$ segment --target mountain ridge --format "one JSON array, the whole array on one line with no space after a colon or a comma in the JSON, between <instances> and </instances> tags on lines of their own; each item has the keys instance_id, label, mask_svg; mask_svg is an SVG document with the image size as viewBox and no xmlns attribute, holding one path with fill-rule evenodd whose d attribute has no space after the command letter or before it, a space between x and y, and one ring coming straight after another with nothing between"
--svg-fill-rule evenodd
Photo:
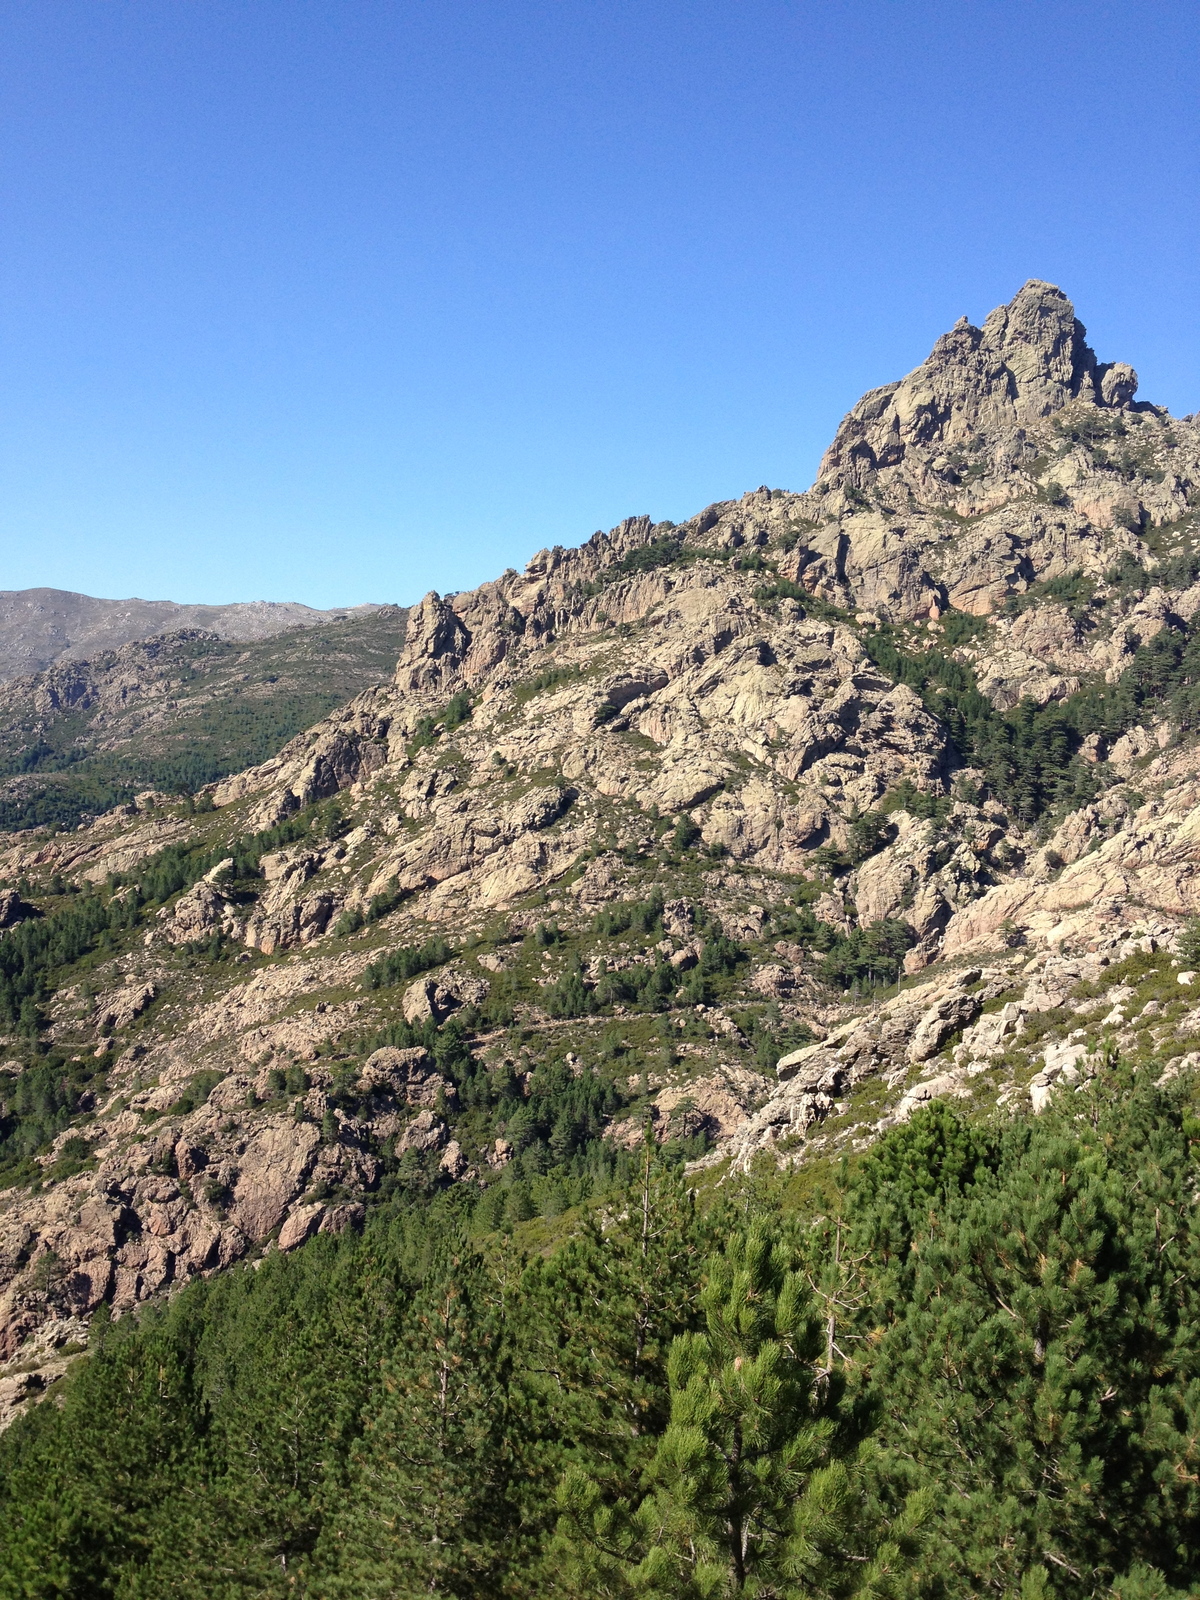
<instances>
[{"instance_id":1,"label":"mountain ridge","mask_svg":"<svg viewBox=\"0 0 1200 1600\"><path fill-rule=\"evenodd\" d=\"M87 659L60 662L40 673L0 684L0 827L12 830L50 822L62 828L132 799L142 788L188 794L262 756L360 689L388 675L403 639L407 613L403 608L375 607L330 623L312 622L255 640L236 643L204 630L188 629L131 642Z\"/></svg>"},{"instance_id":2,"label":"mountain ridge","mask_svg":"<svg viewBox=\"0 0 1200 1600\"><path fill-rule=\"evenodd\" d=\"M1006 1106L1035 1111L1124 1051L1184 1072L1200 1062L1200 1022L1188 1003L1187 922L1200 911L1200 637L1200 427L1137 401L1133 368L1097 362L1062 291L1033 280L977 329L960 322L909 377L872 391L843 419L813 487L801 494L762 488L675 525L640 517L460 595L429 595L409 614L397 668L266 759L207 788L201 812L153 792L69 834L35 831L0 842L9 929L0 939L8 1032L0 1205L0 1356L110 1305L117 1314L254 1252L356 1225L371 1195L471 1191L486 1226L578 1205L644 1126L697 1163L803 1162L823 1151L858 1148L932 1098L958 1096L982 1117Z\"/></svg>"},{"instance_id":3,"label":"mountain ridge","mask_svg":"<svg viewBox=\"0 0 1200 1600\"><path fill-rule=\"evenodd\" d=\"M297 602L256 601L209 605L135 599L109 600L57 589L41 587L15 591L0 591L0 682L41 672L59 662L77 660L139 640L183 629L203 629L229 640L250 642L299 626L318 626L376 608L371 604L348 608L314 609Z\"/></svg>"}]
</instances>

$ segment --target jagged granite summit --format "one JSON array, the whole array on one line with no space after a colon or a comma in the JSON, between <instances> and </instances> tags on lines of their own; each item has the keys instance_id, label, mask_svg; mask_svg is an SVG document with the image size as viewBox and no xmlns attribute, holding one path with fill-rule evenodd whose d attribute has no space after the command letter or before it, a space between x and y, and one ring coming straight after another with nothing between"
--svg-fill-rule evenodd
<instances>
[{"instance_id":1,"label":"jagged granite summit","mask_svg":"<svg viewBox=\"0 0 1200 1600\"><path fill-rule=\"evenodd\" d=\"M0 1200L0 1356L51 1348L106 1298L117 1312L262 1247L292 1249L314 1231L350 1226L379 1186L469 1184L498 1205L517 1194L526 1208L567 1204L572 1154L638 1141L645 1124L712 1160L797 1159L859 1142L939 1093L1036 1110L1120 1050L1169 1056L1176 1072L1200 1061L1200 1019L1170 965L1180 923L1200 910L1200 775L1189 656L1200 602L1200 428L1137 400L1133 369L1097 361L1065 295L1034 281L977 328L961 321L909 377L868 394L842 423L813 487L801 495L763 488L676 525L634 518L576 548L541 551L521 573L413 608L396 671L258 765L211 788L211 812L151 794L72 833L11 835L0 865L12 941L34 909L55 917L98 899L116 920L82 967L55 969L8 1039L6 1134L31 1148ZM15 1111L21 1080L49 1057L76 1098L39 1144ZM606 1110L567 1114L567 1083L603 1082ZM1132 954L1159 987L1135 1017Z\"/></svg>"},{"instance_id":2,"label":"jagged granite summit","mask_svg":"<svg viewBox=\"0 0 1200 1600\"><path fill-rule=\"evenodd\" d=\"M978 329L964 317L936 343L928 359L905 378L870 392L849 412L822 463L819 478L822 485L885 488L897 497L940 506L951 503L962 480L955 452L973 452L978 460L985 448L1001 474L1026 457L1027 432L1074 402L1115 410L1129 409L1138 386L1137 374L1125 362L1099 364L1069 299L1053 285L1031 279L1009 305L995 309Z\"/></svg>"}]
</instances>

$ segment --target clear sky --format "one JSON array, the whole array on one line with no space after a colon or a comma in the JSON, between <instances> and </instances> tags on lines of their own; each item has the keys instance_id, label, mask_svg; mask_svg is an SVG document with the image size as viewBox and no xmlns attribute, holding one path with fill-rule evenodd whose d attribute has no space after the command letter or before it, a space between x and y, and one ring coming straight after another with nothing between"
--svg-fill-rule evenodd
<instances>
[{"instance_id":1,"label":"clear sky","mask_svg":"<svg viewBox=\"0 0 1200 1600\"><path fill-rule=\"evenodd\" d=\"M0 589L47 585L105 595L204 601L293 598L321 606L467 588L551 543L572 544L632 513L676 520L759 485L805 488L840 417L864 390L909 371L961 313L977 321L1033 275L1071 294L1100 357L1133 362L1143 395L1182 414L1200 409L1200 4L1004 0L771 3L767 0L541 0L0 0Z\"/></svg>"}]
</instances>

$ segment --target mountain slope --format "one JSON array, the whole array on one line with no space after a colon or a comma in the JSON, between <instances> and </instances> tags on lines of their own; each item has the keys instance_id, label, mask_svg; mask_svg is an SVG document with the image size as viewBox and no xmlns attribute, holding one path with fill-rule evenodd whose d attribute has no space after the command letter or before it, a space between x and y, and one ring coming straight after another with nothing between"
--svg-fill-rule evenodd
<instances>
[{"instance_id":1,"label":"mountain slope","mask_svg":"<svg viewBox=\"0 0 1200 1600\"><path fill-rule=\"evenodd\" d=\"M222 605L191 605L166 601L110 600L48 588L38 588L18 591L0 591L0 682L40 672L59 662L86 659L134 641L170 632L199 628L231 641L252 642L297 626L319 626L374 609L370 605L321 611L293 602L253 602Z\"/></svg>"},{"instance_id":2,"label":"mountain slope","mask_svg":"<svg viewBox=\"0 0 1200 1600\"><path fill-rule=\"evenodd\" d=\"M1182 922L1200 908L1200 754L1195 747L1200 427L1138 402L1131 368L1096 363L1065 295L1035 281L977 329L960 323L910 377L867 395L840 427L814 486L802 495L762 489L675 526L635 517L577 549L543 551L519 574L413 609L395 674L210 792L215 810L197 815L152 795L69 836L23 835L2 852L1 999L10 1030L2 1140L0 1353L69 1329L105 1299L119 1312L193 1275L357 1221L364 1196L470 1186L485 1223L556 1213L593 1193L647 1124L690 1159L803 1161L815 1150L860 1144L925 1100L953 1093L976 1107L1036 1106L1120 1052L1189 1066L1200 1031L1176 948Z\"/></svg>"},{"instance_id":3,"label":"mountain slope","mask_svg":"<svg viewBox=\"0 0 1200 1600\"><path fill-rule=\"evenodd\" d=\"M74 826L83 814L102 812L148 788L187 793L274 752L292 736L366 686L388 676L404 638L405 610L378 606L339 621L290 628L269 638L236 644L194 629L133 642L89 660L58 664L44 672L0 687L0 827Z\"/></svg>"}]
</instances>

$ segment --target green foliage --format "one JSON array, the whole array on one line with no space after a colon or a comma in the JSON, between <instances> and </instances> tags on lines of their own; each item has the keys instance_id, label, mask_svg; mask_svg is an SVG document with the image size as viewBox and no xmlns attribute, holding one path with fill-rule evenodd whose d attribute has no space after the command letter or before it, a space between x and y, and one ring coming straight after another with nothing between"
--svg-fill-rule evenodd
<instances>
[{"instance_id":1,"label":"green foliage","mask_svg":"<svg viewBox=\"0 0 1200 1600\"><path fill-rule=\"evenodd\" d=\"M606 577L626 576L657 569L675 564L685 558L685 552L680 541L669 538L660 538L632 550L606 570Z\"/></svg>"},{"instance_id":2,"label":"green foliage","mask_svg":"<svg viewBox=\"0 0 1200 1600\"><path fill-rule=\"evenodd\" d=\"M419 719L407 747L407 753L410 759L422 750L433 745L443 733L453 731L472 716L472 705L470 696L464 691L458 691L440 712L427 715Z\"/></svg>"},{"instance_id":3,"label":"green foliage","mask_svg":"<svg viewBox=\"0 0 1200 1600\"><path fill-rule=\"evenodd\" d=\"M801 602L804 616L824 620L846 622L851 620L849 613L805 589L794 581L777 575L770 582L755 589L754 598L761 604L769 604L784 598Z\"/></svg>"},{"instance_id":4,"label":"green foliage","mask_svg":"<svg viewBox=\"0 0 1200 1600\"><path fill-rule=\"evenodd\" d=\"M784 1024L776 1007L770 1007L765 1015L744 1015L734 1018L748 1037L755 1054L755 1063L759 1071L773 1078L778 1061L784 1056L816 1041L816 1034L807 1023L796 1021Z\"/></svg>"},{"instance_id":5,"label":"green foliage","mask_svg":"<svg viewBox=\"0 0 1200 1600\"><path fill-rule=\"evenodd\" d=\"M577 682L585 675L585 669L578 665L564 665L544 669L519 683L514 687L513 694L518 705L524 705L543 692Z\"/></svg>"},{"instance_id":6,"label":"green foliage","mask_svg":"<svg viewBox=\"0 0 1200 1600\"><path fill-rule=\"evenodd\" d=\"M1179 936L1178 947L1180 956L1184 962L1190 965L1200 961L1200 918L1193 918L1188 919Z\"/></svg>"},{"instance_id":7,"label":"green foliage","mask_svg":"<svg viewBox=\"0 0 1200 1600\"><path fill-rule=\"evenodd\" d=\"M896 982L904 955L915 942L915 934L907 923L885 917L862 928L853 928L847 933L828 922L820 922L807 899L797 894L798 904L794 907L779 907L771 919L774 930L824 958L818 965L818 977L835 989L873 989Z\"/></svg>"},{"instance_id":8,"label":"green foliage","mask_svg":"<svg viewBox=\"0 0 1200 1600\"><path fill-rule=\"evenodd\" d=\"M334 1569L331 1595L392 1597L400 1573L409 1592L473 1596L503 1561L513 1561L520 1521L513 1481L513 1428L508 1412L512 1356L494 1286L480 1260L452 1239L437 1242L435 1258L408 1308L401 1337L382 1364L378 1401L365 1418L361 1437L351 1453L349 1485L317 1551L317 1563Z\"/></svg>"},{"instance_id":9,"label":"green foliage","mask_svg":"<svg viewBox=\"0 0 1200 1600\"><path fill-rule=\"evenodd\" d=\"M1088 404L1074 407L1068 407L1055 416L1052 424L1055 434L1066 441L1088 445L1106 444L1117 438L1124 438L1128 431L1125 421L1118 412L1100 409Z\"/></svg>"},{"instance_id":10,"label":"green foliage","mask_svg":"<svg viewBox=\"0 0 1200 1600\"><path fill-rule=\"evenodd\" d=\"M1080 740L1066 703L1039 707L1026 700L1008 714L1000 714L977 688L970 668L934 649L915 654L902 648L888 627L864 638L865 647L878 668L895 681L905 683L920 693L927 708L945 723L964 758L983 769L992 792L1026 821L1032 821L1051 804L1080 803L1094 797L1096 778L1092 769L1070 759Z\"/></svg>"},{"instance_id":11,"label":"green foliage","mask_svg":"<svg viewBox=\"0 0 1200 1600\"><path fill-rule=\"evenodd\" d=\"M40 1024L38 1008L51 993L50 975L57 969L69 966L94 949L104 937L134 926L137 910L130 904L114 902L97 893L81 895L76 902L48 916L26 920L7 932L0 942L0 1022L19 1032L36 1037Z\"/></svg>"},{"instance_id":12,"label":"green foliage","mask_svg":"<svg viewBox=\"0 0 1200 1600\"><path fill-rule=\"evenodd\" d=\"M1079 572L1070 572L1032 585L1022 593L1009 595L1004 604L1005 615L1015 616L1035 606L1049 602L1063 603L1073 621L1085 621L1094 602L1096 583ZM1138 571L1144 581L1144 570L1138 567Z\"/></svg>"},{"instance_id":13,"label":"green foliage","mask_svg":"<svg viewBox=\"0 0 1200 1600\"><path fill-rule=\"evenodd\" d=\"M1165 715L1186 731L1200 727L1200 633L1190 625L1167 627L1139 648L1116 684L1090 683L1063 701L1040 706L1029 700L1001 714L978 689L969 667L936 649L912 651L889 626L864 636L864 645L877 667L894 681L906 683L920 694L927 708L946 724L963 758L984 771L989 790L1025 822L1032 822L1051 808L1074 807L1093 800L1103 779L1096 767L1078 758L1079 746L1091 733L1114 739L1149 716ZM1038 596L1087 602L1092 590L1076 574L1038 585Z\"/></svg>"},{"instance_id":14,"label":"green foliage","mask_svg":"<svg viewBox=\"0 0 1200 1600\"><path fill-rule=\"evenodd\" d=\"M954 802L950 796L929 794L916 788L910 779L905 778L883 798L879 808L885 816L902 809L914 817L942 822L948 815Z\"/></svg>"},{"instance_id":15,"label":"green foliage","mask_svg":"<svg viewBox=\"0 0 1200 1600\"><path fill-rule=\"evenodd\" d=\"M176 1100L168 1109L168 1115L187 1115L205 1105L212 1091L225 1075L214 1070L203 1070L194 1074Z\"/></svg>"},{"instance_id":16,"label":"green foliage","mask_svg":"<svg viewBox=\"0 0 1200 1600\"><path fill-rule=\"evenodd\" d=\"M464 691L459 691L448 702L442 717L443 724L446 731L452 731L471 717L472 713L472 703L469 695Z\"/></svg>"},{"instance_id":17,"label":"green foliage","mask_svg":"<svg viewBox=\"0 0 1200 1600\"><path fill-rule=\"evenodd\" d=\"M57 1051L44 1061L29 1066L17 1076L0 1078L0 1186L38 1181L42 1173L30 1159L51 1144L56 1136L69 1125L88 1096L93 1096L103 1087L108 1060L91 1057L85 1060L66 1059Z\"/></svg>"},{"instance_id":18,"label":"green foliage","mask_svg":"<svg viewBox=\"0 0 1200 1600\"><path fill-rule=\"evenodd\" d=\"M699 842L701 838L701 831L690 815L685 813L680 815L672 836L672 847L675 852L681 854Z\"/></svg>"},{"instance_id":19,"label":"green foliage","mask_svg":"<svg viewBox=\"0 0 1200 1600\"><path fill-rule=\"evenodd\" d=\"M597 1001L593 991L585 987L579 958L576 954L555 983L543 991L542 1002L550 1017L565 1019L582 1017L597 1009Z\"/></svg>"},{"instance_id":20,"label":"green foliage","mask_svg":"<svg viewBox=\"0 0 1200 1600\"><path fill-rule=\"evenodd\" d=\"M911 1535L880 1550L861 1521L861 1499L845 1463L849 1440L837 1437L837 1408L827 1387L813 1381L821 1339L810 1294L790 1250L762 1221L732 1236L723 1254L712 1261L700 1300L704 1328L675 1337L668 1362L670 1417L643 1478L650 1490L636 1507L606 1498L603 1485L577 1466L567 1472L559 1490L562 1540L587 1588L673 1600L829 1592L879 1592L880 1582L914 1548Z\"/></svg>"},{"instance_id":21,"label":"green foliage","mask_svg":"<svg viewBox=\"0 0 1200 1600\"><path fill-rule=\"evenodd\" d=\"M748 959L747 951L723 934L718 924L697 916L697 927L704 935L697 964L684 976L658 951L652 959L609 970L603 961L592 992L592 1010L623 1004L643 1011L665 1011L679 999L686 1005L711 1003ZM619 925L628 914L631 925L637 922L651 934L661 917L662 900L652 900L625 908L617 907L599 916L612 918Z\"/></svg>"},{"instance_id":22,"label":"green foliage","mask_svg":"<svg viewBox=\"0 0 1200 1600\"><path fill-rule=\"evenodd\" d=\"M525 1272L518 1307L525 1353L523 1410L527 1416L545 1416L538 1447L548 1489L573 1466L586 1466L597 1500L618 1508L649 1464L671 1414L667 1370L672 1341L678 1334L701 1326L698 1289L707 1256L716 1247L723 1216L700 1211L687 1183L647 1144L639 1151L637 1180L604 1215L587 1215L578 1233L549 1261L534 1261ZM548 1496L538 1508L542 1529L549 1535L555 1520L554 1500ZM569 1538L551 1544L552 1562L571 1557Z\"/></svg>"},{"instance_id":23,"label":"green foliage","mask_svg":"<svg viewBox=\"0 0 1200 1600\"><path fill-rule=\"evenodd\" d=\"M29 1039L31 1050L41 1049L42 1009L68 971L121 949L160 905L227 859L233 862L228 874L235 883L254 879L263 855L306 837L336 837L345 825L335 798L315 805L268 830L214 847L170 846L148 858L130 872L113 877L105 888L72 893L58 909L18 924L0 940L0 1024ZM55 1052L45 1064L36 1060L0 1091L0 1182L33 1181L39 1174L27 1164L84 1106L84 1095L93 1094L103 1085L105 1060L67 1061ZM51 885L62 894L63 884Z\"/></svg>"},{"instance_id":24,"label":"green foliage","mask_svg":"<svg viewBox=\"0 0 1200 1600\"><path fill-rule=\"evenodd\" d=\"M501 1236L471 1244L469 1188L379 1207L368 1226L192 1285L135 1317L95 1322L88 1360L0 1438L0 1597L181 1596L188 1600L420 1594L603 1597L922 1595L934 1600L1020 1595L1026 1600L1179 1600L1200 1586L1200 1225L1194 1200L1200 1125L1185 1090L1119 1068L1035 1119L975 1127L944 1103L920 1111L820 1193L821 1216L779 1214L780 1187L764 1176L725 1185L709 1209L651 1144L627 1158L631 1182L585 1213L557 1250L528 1258ZM560 1065L501 1092L521 1159L553 1138L565 1095L594 1092ZM523 1174L489 1188L479 1200L507 1229L532 1216L543 1176ZM39 1281L53 1299L67 1268L47 1253Z\"/></svg>"},{"instance_id":25,"label":"green foliage","mask_svg":"<svg viewBox=\"0 0 1200 1600\"><path fill-rule=\"evenodd\" d=\"M990 626L985 617L977 617L952 608L941 619L941 637L947 648L954 649L986 635Z\"/></svg>"},{"instance_id":26,"label":"green foliage","mask_svg":"<svg viewBox=\"0 0 1200 1600\"><path fill-rule=\"evenodd\" d=\"M874 921L864 928L855 928L847 934L838 934L819 967L819 976L829 985L840 988L887 986L896 981L906 952L916 941L916 935L908 924L891 918Z\"/></svg>"},{"instance_id":27,"label":"green foliage","mask_svg":"<svg viewBox=\"0 0 1200 1600\"><path fill-rule=\"evenodd\" d=\"M409 897L410 891L399 888L397 880L394 876L384 890L372 896L365 911L349 910L341 914L332 930L335 936L342 937L355 933L362 928L385 918Z\"/></svg>"},{"instance_id":28,"label":"green foliage","mask_svg":"<svg viewBox=\"0 0 1200 1600\"><path fill-rule=\"evenodd\" d=\"M24 781L0 794L0 830L46 826L72 829L82 818L127 802L144 789L187 795L225 776L266 760L297 734L391 670L404 636L404 618L394 607L314 629L294 629L265 641L231 643L210 639L180 641L169 647L175 716L163 725L145 717L146 700L132 701L119 756L98 748L101 736L92 732L92 713L76 711L18 719L0 731L0 778L24 774ZM106 705L105 736L112 737L112 709ZM97 660L101 670L112 658L104 655ZM150 665L161 667L162 651Z\"/></svg>"},{"instance_id":29,"label":"green foliage","mask_svg":"<svg viewBox=\"0 0 1200 1600\"><path fill-rule=\"evenodd\" d=\"M850 824L847 856L851 866L856 866L886 846L896 834L883 812L869 811L854 818Z\"/></svg>"},{"instance_id":30,"label":"green foliage","mask_svg":"<svg viewBox=\"0 0 1200 1600\"><path fill-rule=\"evenodd\" d=\"M456 952L441 936L436 936L415 947L400 947L368 966L364 973L364 983L368 988L375 989L394 986L444 964L452 958Z\"/></svg>"},{"instance_id":31,"label":"green foliage","mask_svg":"<svg viewBox=\"0 0 1200 1600\"><path fill-rule=\"evenodd\" d=\"M920 1114L869 1158L850 1196L851 1248L866 1261L854 1383L881 1408L873 1462L878 1503L895 1508L901 1495L920 1489L935 1496L932 1532L921 1562L922 1585L940 1593L1018 1592L1029 1573L1041 1569L1042 1594L1095 1595L1152 1564L1165 1587L1195 1584L1200 1501L1196 1483L1200 1366L1194 1340L1199 1235L1192 1200L1195 1166L1178 1100L1118 1072L1111 1089L1098 1085L1037 1120L981 1136L946 1108Z\"/></svg>"},{"instance_id":32,"label":"green foliage","mask_svg":"<svg viewBox=\"0 0 1200 1600\"><path fill-rule=\"evenodd\" d=\"M614 937L626 931L632 931L653 938L661 938L664 902L661 890L655 890L645 901L615 902L596 914L593 921L593 931L608 937Z\"/></svg>"},{"instance_id":33,"label":"green foliage","mask_svg":"<svg viewBox=\"0 0 1200 1600\"><path fill-rule=\"evenodd\" d=\"M819 920L806 899L793 908L778 908L773 917L773 930L824 958L817 965L818 976L826 983L839 989L886 986L896 982L905 953L915 941L915 934L908 925L895 919L880 919L862 928L854 928L847 932Z\"/></svg>"}]
</instances>

